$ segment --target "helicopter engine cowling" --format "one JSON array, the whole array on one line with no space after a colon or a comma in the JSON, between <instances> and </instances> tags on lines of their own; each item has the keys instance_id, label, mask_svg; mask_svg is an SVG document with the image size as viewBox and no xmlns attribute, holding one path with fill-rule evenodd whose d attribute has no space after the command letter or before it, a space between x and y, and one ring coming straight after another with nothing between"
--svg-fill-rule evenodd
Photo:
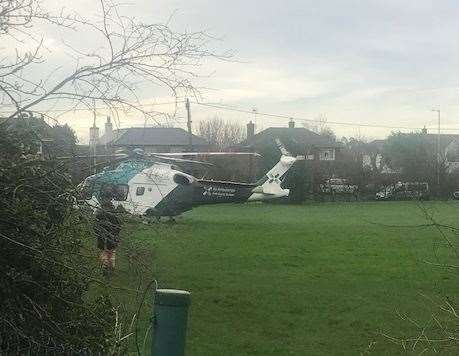
<instances>
[{"instance_id":1,"label":"helicopter engine cowling","mask_svg":"<svg viewBox=\"0 0 459 356\"><path fill-rule=\"evenodd\" d=\"M181 185L189 185L193 183L193 181L188 175L181 173L177 173L173 175L173 180L176 184Z\"/></svg>"}]
</instances>

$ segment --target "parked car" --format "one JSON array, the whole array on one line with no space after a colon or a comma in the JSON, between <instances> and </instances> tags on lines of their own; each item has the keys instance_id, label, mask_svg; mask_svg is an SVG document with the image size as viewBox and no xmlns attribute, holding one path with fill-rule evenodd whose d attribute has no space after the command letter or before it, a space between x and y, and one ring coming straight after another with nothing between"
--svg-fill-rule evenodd
<instances>
[{"instance_id":1,"label":"parked car","mask_svg":"<svg viewBox=\"0 0 459 356\"><path fill-rule=\"evenodd\" d=\"M356 194L358 191L358 186L356 185L350 184L348 180L343 178L331 178L326 180L323 184L320 184L320 191L325 194Z\"/></svg>"},{"instance_id":2,"label":"parked car","mask_svg":"<svg viewBox=\"0 0 459 356\"><path fill-rule=\"evenodd\" d=\"M428 183L424 182L398 182L398 183L384 187L384 189L376 193L376 200L408 200L410 199L427 200L430 198L430 192Z\"/></svg>"}]
</instances>

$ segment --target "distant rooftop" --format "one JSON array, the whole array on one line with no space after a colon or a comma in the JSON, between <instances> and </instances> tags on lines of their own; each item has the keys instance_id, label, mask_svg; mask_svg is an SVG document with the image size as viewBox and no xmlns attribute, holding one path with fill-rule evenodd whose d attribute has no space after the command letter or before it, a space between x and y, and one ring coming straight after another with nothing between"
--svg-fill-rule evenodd
<instances>
[{"instance_id":1,"label":"distant rooftop","mask_svg":"<svg viewBox=\"0 0 459 356\"><path fill-rule=\"evenodd\" d=\"M154 145L163 146L186 146L189 142L188 132L180 128L158 127L137 127L133 128L128 128L113 131L113 139L110 143L115 146L150 146ZM208 146L207 141L200 137L192 134L192 144L195 146ZM105 143L104 134L101 138L101 143Z\"/></svg>"},{"instance_id":2,"label":"distant rooftop","mask_svg":"<svg viewBox=\"0 0 459 356\"><path fill-rule=\"evenodd\" d=\"M300 145L321 148L340 148L343 146L330 139L305 128L277 127L270 127L241 142L241 145L252 145L267 138L277 138L282 141L289 141Z\"/></svg>"}]
</instances>

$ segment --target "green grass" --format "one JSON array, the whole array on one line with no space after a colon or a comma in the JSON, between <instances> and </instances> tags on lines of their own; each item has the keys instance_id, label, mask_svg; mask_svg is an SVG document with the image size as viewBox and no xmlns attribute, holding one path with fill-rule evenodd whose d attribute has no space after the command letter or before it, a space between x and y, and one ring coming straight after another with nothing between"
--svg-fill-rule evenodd
<instances>
[{"instance_id":1,"label":"green grass","mask_svg":"<svg viewBox=\"0 0 459 356\"><path fill-rule=\"evenodd\" d=\"M456 272L429 263L453 263L455 259L452 250L433 227L389 227L385 225L415 225L427 223L422 211L414 202L380 202L375 203L328 203L298 206L257 204L231 205L198 208L180 218L175 225L162 224L158 225L131 224L126 227L122 251L120 270L114 282L140 290L153 275L159 282L160 287L184 289L192 292L187 350L187 356L298 355L357 355L368 352L379 355L394 355L402 353L401 347L389 341L381 332L398 337L415 336L420 332L414 324L401 318L399 314L407 314L422 327L429 324L436 305L425 296L434 298L448 295L454 301L459 285ZM425 206L442 223L455 225L459 211L459 205L454 202L431 202ZM138 273L127 267L125 255L132 244L145 252L133 258L133 265L139 261L152 268L148 273ZM138 328L143 336L148 323L149 305L147 300ZM129 300L133 309L140 298L120 293L120 300ZM422 342L417 345L416 354L422 351ZM455 237L448 233L448 237L456 242Z\"/></svg>"}]
</instances>

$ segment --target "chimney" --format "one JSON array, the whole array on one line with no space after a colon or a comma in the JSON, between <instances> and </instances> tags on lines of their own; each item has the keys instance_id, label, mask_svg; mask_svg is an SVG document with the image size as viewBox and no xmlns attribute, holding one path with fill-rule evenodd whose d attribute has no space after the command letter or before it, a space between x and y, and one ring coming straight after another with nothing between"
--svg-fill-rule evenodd
<instances>
[{"instance_id":1,"label":"chimney","mask_svg":"<svg viewBox=\"0 0 459 356\"><path fill-rule=\"evenodd\" d=\"M254 136L255 132L255 125L251 120L247 125L247 129L246 134L247 132L247 139L250 139Z\"/></svg>"},{"instance_id":2,"label":"chimney","mask_svg":"<svg viewBox=\"0 0 459 356\"><path fill-rule=\"evenodd\" d=\"M99 138L99 130L94 121L94 123L92 127L90 127L89 140L89 146L93 148L94 147L98 144Z\"/></svg>"},{"instance_id":3,"label":"chimney","mask_svg":"<svg viewBox=\"0 0 459 356\"><path fill-rule=\"evenodd\" d=\"M294 123L293 119L290 119L289 123L288 124L289 129L290 128L294 128L295 126L295 121Z\"/></svg>"},{"instance_id":4,"label":"chimney","mask_svg":"<svg viewBox=\"0 0 459 356\"><path fill-rule=\"evenodd\" d=\"M112 125L110 116L107 116L107 120L105 124L105 133L104 131L105 139L105 144L108 144L112 141L113 137L113 125Z\"/></svg>"}]
</instances>

